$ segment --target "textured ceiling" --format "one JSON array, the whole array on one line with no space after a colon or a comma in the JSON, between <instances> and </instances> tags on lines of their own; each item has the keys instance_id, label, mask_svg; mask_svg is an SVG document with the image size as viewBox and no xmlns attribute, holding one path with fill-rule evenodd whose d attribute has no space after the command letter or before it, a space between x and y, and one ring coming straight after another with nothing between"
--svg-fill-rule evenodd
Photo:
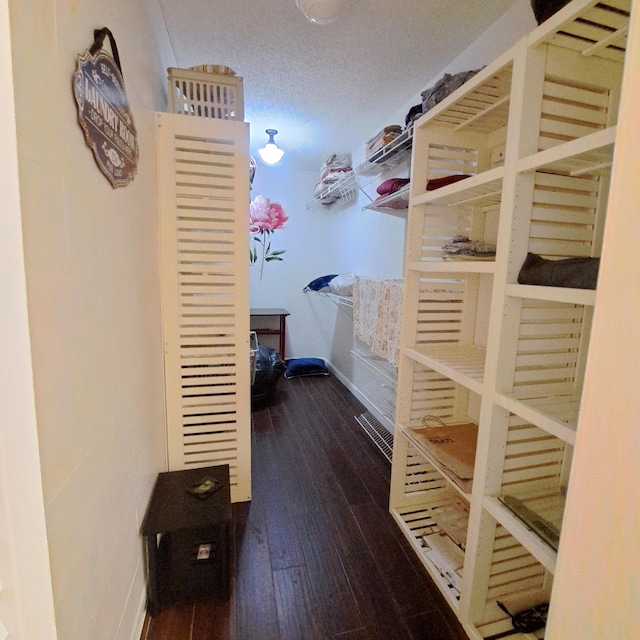
<instances>
[{"instance_id":1,"label":"textured ceiling","mask_svg":"<svg viewBox=\"0 0 640 640\"><path fill-rule=\"evenodd\" d=\"M416 97L436 75L513 4L511 0L350 0L341 17L332 25L322 26L309 23L291 0L160 0L178 67L183 68L204 64L226 65L244 78L245 118L251 125L251 149L254 156L267 139L265 128L277 128L276 142L287 152L283 164L299 169L317 170L330 153L353 151L385 124L390 117Z\"/></svg>"}]
</instances>

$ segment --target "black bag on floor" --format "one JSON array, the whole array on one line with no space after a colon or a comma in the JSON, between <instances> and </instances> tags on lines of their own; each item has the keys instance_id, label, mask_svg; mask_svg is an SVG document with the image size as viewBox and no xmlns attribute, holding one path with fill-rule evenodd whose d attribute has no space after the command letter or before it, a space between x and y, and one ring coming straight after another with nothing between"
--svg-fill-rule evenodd
<instances>
[{"instance_id":1,"label":"black bag on floor","mask_svg":"<svg viewBox=\"0 0 640 640\"><path fill-rule=\"evenodd\" d=\"M278 352L274 349L263 346L259 346L256 356L256 370L255 381L251 388L251 398L253 403L272 400L275 394L277 384L286 369L286 365Z\"/></svg>"}]
</instances>

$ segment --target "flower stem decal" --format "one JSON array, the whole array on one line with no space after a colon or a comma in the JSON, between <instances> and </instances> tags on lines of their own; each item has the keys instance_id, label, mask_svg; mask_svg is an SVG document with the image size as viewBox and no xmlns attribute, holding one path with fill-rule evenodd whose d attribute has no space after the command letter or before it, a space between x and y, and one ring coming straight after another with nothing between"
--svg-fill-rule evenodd
<instances>
[{"instance_id":1,"label":"flower stem decal","mask_svg":"<svg viewBox=\"0 0 640 640\"><path fill-rule=\"evenodd\" d=\"M252 245L250 249L250 266L259 262L260 274L260 279L262 279L263 270L266 262L283 260L282 255L286 250L271 250L271 235L277 230L283 228L288 218L280 204L272 202L264 196L258 196L250 203L250 230ZM261 256L258 255L258 245L261 245Z\"/></svg>"}]
</instances>

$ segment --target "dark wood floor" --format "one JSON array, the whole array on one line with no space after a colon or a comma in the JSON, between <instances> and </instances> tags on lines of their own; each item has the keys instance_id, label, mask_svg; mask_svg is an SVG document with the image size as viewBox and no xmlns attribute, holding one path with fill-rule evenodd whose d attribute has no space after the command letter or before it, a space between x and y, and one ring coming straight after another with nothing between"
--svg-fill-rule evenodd
<instances>
[{"instance_id":1,"label":"dark wood floor","mask_svg":"<svg viewBox=\"0 0 640 640\"><path fill-rule=\"evenodd\" d=\"M141 640L463 640L467 637L388 513L390 467L353 418L366 409L332 376L280 381L275 403L253 410L253 501L234 505L234 566L230 602L209 601L166 610L146 622Z\"/></svg>"}]
</instances>

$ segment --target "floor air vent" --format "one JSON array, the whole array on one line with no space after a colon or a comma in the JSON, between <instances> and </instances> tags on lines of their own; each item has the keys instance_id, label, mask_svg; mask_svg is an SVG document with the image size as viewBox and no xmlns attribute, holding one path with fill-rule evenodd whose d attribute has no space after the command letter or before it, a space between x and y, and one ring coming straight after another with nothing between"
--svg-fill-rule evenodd
<instances>
[{"instance_id":1,"label":"floor air vent","mask_svg":"<svg viewBox=\"0 0 640 640\"><path fill-rule=\"evenodd\" d=\"M368 411L358 416L355 416L355 419L369 436L373 442L389 462L392 462L393 440L393 435L382 425L383 424Z\"/></svg>"}]
</instances>

